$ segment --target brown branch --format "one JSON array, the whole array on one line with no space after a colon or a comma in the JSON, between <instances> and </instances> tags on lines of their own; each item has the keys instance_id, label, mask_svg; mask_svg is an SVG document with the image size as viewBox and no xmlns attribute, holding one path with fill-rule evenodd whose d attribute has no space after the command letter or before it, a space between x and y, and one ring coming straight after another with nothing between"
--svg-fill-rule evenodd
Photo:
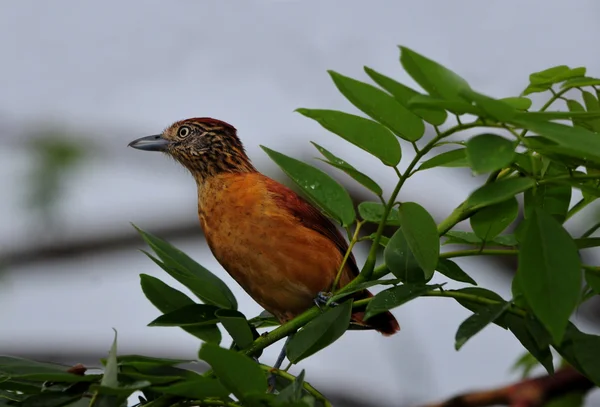
<instances>
[{"instance_id":1,"label":"brown branch","mask_svg":"<svg viewBox=\"0 0 600 407\"><path fill-rule=\"evenodd\" d=\"M575 391L587 392L595 385L587 378L570 366L557 371L554 375L547 375L521 381L508 386L496 389L474 392L460 395L443 402L429 405L424 407L480 407L496 405L505 405L513 407L536 407L541 406L553 398Z\"/></svg>"}]
</instances>

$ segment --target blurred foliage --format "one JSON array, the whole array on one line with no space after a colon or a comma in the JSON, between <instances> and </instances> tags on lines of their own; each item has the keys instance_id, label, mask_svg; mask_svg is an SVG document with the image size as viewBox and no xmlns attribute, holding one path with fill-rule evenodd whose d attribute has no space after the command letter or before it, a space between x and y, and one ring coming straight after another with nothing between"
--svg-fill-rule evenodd
<instances>
[{"instance_id":1,"label":"blurred foliage","mask_svg":"<svg viewBox=\"0 0 600 407\"><path fill-rule=\"evenodd\" d=\"M75 172L82 163L89 152L89 147L86 142L57 130L45 129L35 133L29 137L26 146L27 150L31 155L33 164L26 181L29 189L27 200L27 206L40 216L42 221L46 224L51 224L56 205L64 191L67 177Z\"/></svg>"}]
</instances>

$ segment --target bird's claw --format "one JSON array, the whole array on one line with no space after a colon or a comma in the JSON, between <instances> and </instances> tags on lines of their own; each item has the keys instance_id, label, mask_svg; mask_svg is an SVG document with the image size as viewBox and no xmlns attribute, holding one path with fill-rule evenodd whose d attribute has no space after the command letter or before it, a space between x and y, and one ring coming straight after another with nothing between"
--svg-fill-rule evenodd
<instances>
[{"instance_id":1,"label":"bird's claw","mask_svg":"<svg viewBox=\"0 0 600 407\"><path fill-rule=\"evenodd\" d=\"M319 292L314 300L315 305L320 309L323 310L322 306L330 305L328 306L334 307L338 305L336 302L332 302L328 303L333 294L329 292L325 292L321 291L323 292Z\"/></svg>"}]
</instances>

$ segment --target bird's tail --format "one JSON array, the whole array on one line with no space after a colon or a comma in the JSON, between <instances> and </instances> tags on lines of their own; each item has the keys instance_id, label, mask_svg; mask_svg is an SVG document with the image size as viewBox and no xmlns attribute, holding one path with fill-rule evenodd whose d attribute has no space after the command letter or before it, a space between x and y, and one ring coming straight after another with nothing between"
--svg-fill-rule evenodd
<instances>
[{"instance_id":1,"label":"bird's tail","mask_svg":"<svg viewBox=\"0 0 600 407\"><path fill-rule=\"evenodd\" d=\"M364 308L360 308L352 313L352 322L362 326L376 330L385 336L389 336L394 334L400 330L399 324L393 315L389 311L373 316L366 321L364 319L365 312ZM363 299L373 297L373 294L366 290L365 290L356 294L355 300Z\"/></svg>"}]
</instances>

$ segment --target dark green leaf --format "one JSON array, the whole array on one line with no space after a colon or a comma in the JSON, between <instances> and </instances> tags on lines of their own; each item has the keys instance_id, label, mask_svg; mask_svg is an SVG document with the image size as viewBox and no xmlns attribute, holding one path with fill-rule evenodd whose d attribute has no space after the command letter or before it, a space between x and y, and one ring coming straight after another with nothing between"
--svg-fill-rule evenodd
<instances>
[{"instance_id":1,"label":"dark green leaf","mask_svg":"<svg viewBox=\"0 0 600 407\"><path fill-rule=\"evenodd\" d=\"M172 366L185 363L190 363L192 360L182 359L176 359L162 358L152 357L140 355L122 355L117 357L119 365L139 366L144 365L159 365Z\"/></svg>"},{"instance_id":2,"label":"dark green leaf","mask_svg":"<svg viewBox=\"0 0 600 407\"><path fill-rule=\"evenodd\" d=\"M387 266L392 273L398 278L405 283L419 283L424 284L426 281L424 272L421 268L410 248L402 229L398 229L385 245L384 254L384 258Z\"/></svg>"},{"instance_id":3,"label":"dark green leaf","mask_svg":"<svg viewBox=\"0 0 600 407\"><path fill-rule=\"evenodd\" d=\"M234 351L221 348L219 346L205 343L202 346L199 353L199 358L210 364L217 377L225 387L235 395L238 399L242 400L248 395L254 393L261 394L266 392L267 388L267 383L265 375L259 365L252 359L240 353Z\"/></svg>"},{"instance_id":4,"label":"dark green leaf","mask_svg":"<svg viewBox=\"0 0 600 407\"><path fill-rule=\"evenodd\" d=\"M458 350L466 343L466 341L478 333L488 325L493 322L505 312L511 303L505 302L502 303L480 307L474 314L461 323L457 331L455 338L455 349Z\"/></svg>"},{"instance_id":5,"label":"dark green leaf","mask_svg":"<svg viewBox=\"0 0 600 407\"><path fill-rule=\"evenodd\" d=\"M448 259L440 258L437 267L437 271L449 278L456 281L477 285L477 283L453 261Z\"/></svg>"},{"instance_id":6,"label":"dark green leaf","mask_svg":"<svg viewBox=\"0 0 600 407\"><path fill-rule=\"evenodd\" d=\"M576 245L571 237L555 219L542 210L536 208L526 222L519 252L519 264L516 278L520 280L520 285L527 301L536 315L548 330L557 343L561 342L568 320L578 303L581 284L581 266Z\"/></svg>"},{"instance_id":7,"label":"dark green leaf","mask_svg":"<svg viewBox=\"0 0 600 407\"><path fill-rule=\"evenodd\" d=\"M236 345L241 349L245 349L253 343L254 339L254 335L252 329L244 315L238 311L230 310L223 310L217 310L216 315L233 339Z\"/></svg>"},{"instance_id":8,"label":"dark green leaf","mask_svg":"<svg viewBox=\"0 0 600 407\"><path fill-rule=\"evenodd\" d=\"M389 279L387 280L378 280L368 281L356 284L348 291L344 291L342 294L337 294L330 298L329 302L336 302L343 298L344 298L352 294L369 288L378 285L396 285L402 282L400 279Z\"/></svg>"},{"instance_id":9,"label":"dark green leaf","mask_svg":"<svg viewBox=\"0 0 600 407\"><path fill-rule=\"evenodd\" d=\"M314 119L325 128L378 158L386 165L395 166L399 164L401 157L401 150L400 145L396 137L384 126L374 121L361 117L337 111L329 110L307 109L297 109L298 112L307 117Z\"/></svg>"},{"instance_id":10,"label":"dark green leaf","mask_svg":"<svg viewBox=\"0 0 600 407\"><path fill-rule=\"evenodd\" d=\"M478 237L474 232L457 231L451 230L451 231L446 232L445 236L449 239L444 244L456 243L454 244L469 244L480 245L483 243L482 239Z\"/></svg>"},{"instance_id":11,"label":"dark green leaf","mask_svg":"<svg viewBox=\"0 0 600 407\"><path fill-rule=\"evenodd\" d=\"M586 270L585 274L585 278L587 283L592 289L595 293L600 295L600 273L591 271L590 270Z\"/></svg>"},{"instance_id":12,"label":"dark green leaf","mask_svg":"<svg viewBox=\"0 0 600 407\"><path fill-rule=\"evenodd\" d=\"M410 99L408 106L412 109L420 109L424 110L428 109L435 110L443 109L458 115L466 114L470 114L478 116L484 116L483 110L463 100L455 99L442 99L426 95L419 94Z\"/></svg>"},{"instance_id":13,"label":"dark green leaf","mask_svg":"<svg viewBox=\"0 0 600 407\"><path fill-rule=\"evenodd\" d=\"M423 271L426 281L430 279L435 271L438 262L440 250L440 242L436 224L432 216L423 207L416 203L412 202L403 202L399 209L402 232L415 259Z\"/></svg>"},{"instance_id":14,"label":"dark green leaf","mask_svg":"<svg viewBox=\"0 0 600 407\"><path fill-rule=\"evenodd\" d=\"M382 74L377 72L370 68L365 67L364 70L376 83L391 94L402 104L408 108L408 101L415 96L421 94L414 90ZM438 126L444 123L447 118L447 113L441 109L427 109L423 110L417 109L412 109L413 112L431 124Z\"/></svg>"},{"instance_id":15,"label":"dark green leaf","mask_svg":"<svg viewBox=\"0 0 600 407\"><path fill-rule=\"evenodd\" d=\"M542 209L547 213L555 217L558 222L562 224L566 220L566 216L570 206L572 188L568 185L553 185L543 184L524 192L524 214L526 218L529 218L536 207Z\"/></svg>"},{"instance_id":16,"label":"dark green leaf","mask_svg":"<svg viewBox=\"0 0 600 407\"><path fill-rule=\"evenodd\" d=\"M235 297L225 283L212 273L184 253L167 242L151 234L140 229L134 225L143 238L159 257L163 261L156 263L173 277L188 288L195 295L204 302L210 305L224 308L237 309L237 303Z\"/></svg>"},{"instance_id":17,"label":"dark green leaf","mask_svg":"<svg viewBox=\"0 0 600 407\"><path fill-rule=\"evenodd\" d=\"M303 385L305 373L306 371L302 370L292 383L281 391L277 396L276 401L283 403L290 403L300 401L303 395Z\"/></svg>"},{"instance_id":18,"label":"dark green leaf","mask_svg":"<svg viewBox=\"0 0 600 407\"><path fill-rule=\"evenodd\" d=\"M514 108L520 110L526 110L530 108L532 104L532 102L529 98L523 97L509 97L500 99L500 100L510 105Z\"/></svg>"},{"instance_id":19,"label":"dark green leaf","mask_svg":"<svg viewBox=\"0 0 600 407\"><path fill-rule=\"evenodd\" d=\"M466 155L470 165L475 174L480 174L490 172L507 167L514 159L515 153L516 143L498 135L490 134L481 134L468 140L466 144Z\"/></svg>"},{"instance_id":20,"label":"dark green leaf","mask_svg":"<svg viewBox=\"0 0 600 407\"><path fill-rule=\"evenodd\" d=\"M168 313L189 305L195 304L189 297L177 290L171 287L154 277L144 274L140 275L142 289L145 295L155 307L159 309L162 313ZM183 330L205 341L218 343L222 340L220 332L216 324L211 326L187 327L182 327Z\"/></svg>"},{"instance_id":21,"label":"dark green leaf","mask_svg":"<svg viewBox=\"0 0 600 407\"><path fill-rule=\"evenodd\" d=\"M600 246L600 237L593 237L591 238L583 238L575 239L575 242L579 250L580 249L592 248Z\"/></svg>"},{"instance_id":22,"label":"dark green leaf","mask_svg":"<svg viewBox=\"0 0 600 407\"><path fill-rule=\"evenodd\" d=\"M103 397L103 401L110 403L110 400L115 400L111 396L121 396L117 399L123 400L129 396L136 391L140 390L147 387L151 386L151 383L148 381L138 381L133 383L121 384L115 387L94 384L90 386L90 390L96 391L98 396L109 396L107 397ZM104 406L104 405L111 406L111 404L100 404ZM112 404L112 406L118 405L120 404Z\"/></svg>"},{"instance_id":23,"label":"dark green leaf","mask_svg":"<svg viewBox=\"0 0 600 407\"><path fill-rule=\"evenodd\" d=\"M553 358L548 343L544 344L539 344L533 334L531 329L528 329L527 323L525 319L512 315L506 315L505 320L509 329L530 354L542 364L549 374L554 374Z\"/></svg>"},{"instance_id":24,"label":"dark green leaf","mask_svg":"<svg viewBox=\"0 0 600 407\"><path fill-rule=\"evenodd\" d=\"M507 302L496 293L492 291L483 288L477 287L467 287L462 289L454 290L445 290L448 292L454 292L464 294L470 296L482 297L482 298L494 301L498 303L502 303ZM475 313L483 306L481 303L473 301L467 298L456 298L456 301L464 307ZM499 317L501 318L496 319L495 323L506 329L506 322L504 316ZM488 305L494 305L493 303Z\"/></svg>"},{"instance_id":25,"label":"dark green leaf","mask_svg":"<svg viewBox=\"0 0 600 407\"><path fill-rule=\"evenodd\" d=\"M164 314L148 324L148 326L192 326L214 325L219 322L219 318L215 314L219 308L213 306L202 304L190 304L171 312Z\"/></svg>"},{"instance_id":26,"label":"dark green leaf","mask_svg":"<svg viewBox=\"0 0 600 407\"><path fill-rule=\"evenodd\" d=\"M517 112L514 117L517 119L542 121L559 120L573 119L584 120L592 120L596 119L600 117L600 112L571 111L567 112L561 111L537 111L535 112Z\"/></svg>"},{"instance_id":27,"label":"dark green leaf","mask_svg":"<svg viewBox=\"0 0 600 407\"><path fill-rule=\"evenodd\" d=\"M352 200L347 191L337 182L324 172L303 162L287 156L263 146L260 146L276 164L325 212L331 217L337 220L344 226L351 225L354 221L356 216Z\"/></svg>"},{"instance_id":28,"label":"dark green leaf","mask_svg":"<svg viewBox=\"0 0 600 407\"><path fill-rule=\"evenodd\" d=\"M592 335L580 332L573 340L573 350L577 360L590 380L592 380L596 385L600 386L600 336Z\"/></svg>"},{"instance_id":29,"label":"dark green leaf","mask_svg":"<svg viewBox=\"0 0 600 407\"><path fill-rule=\"evenodd\" d=\"M365 313L365 319L368 319L376 315L397 307L402 305L430 291L441 287L441 285L409 284L405 284L390 288L379 293L368 303Z\"/></svg>"},{"instance_id":30,"label":"dark green leaf","mask_svg":"<svg viewBox=\"0 0 600 407\"><path fill-rule=\"evenodd\" d=\"M429 159L422 163L418 170L423 170L436 167L469 167L469 162L467 161L466 148L458 148L460 149L451 150L440 154Z\"/></svg>"},{"instance_id":31,"label":"dark green leaf","mask_svg":"<svg viewBox=\"0 0 600 407\"><path fill-rule=\"evenodd\" d=\"M342 94L354 105L373 119L386 126L400 137L408 141L417 141L423 136L425 128L422 120L387 93L373 86L342 75L333 71L328 71L335 84Z\"/></svg>"},{"instance_id":32,"label":"dark green leaf","mask_svg":"<svg viewBox=\"0 0 600 407\"><path fill-rule=\"evenodd\" d=\"M363 220L374 223L380 223L382 220L384 212L384 205L380 203L374 202L363 202L359 204L358 209L360 215ZM386 220L386 225L395 226L400 226L400 216L398 210L394 208L392 208Z\"/></svg>"},{"instance_id":33,"label":"dark green leaf","mask_svg":"<svg viewBox=\"0 0 600 407\"><path fill-rule=\"evenodd\" d=\"M314 319L292 337L286 348L286 354L289 360L293 363L297 363L303 359L314 354L339 339L348 328L350 321L352 306L352 301L347 301L335 307L328 309L321 315Z\"/></svg>"},{"instance_id":34,"label":"dark green leaf","mask_svg":"<svg viewBox=\"0 0 600 407\"><path fill-rule=\"evenodd\" d=\"M519 177L517 178L510 178L484 185L472 193L468 198L466 202L467 206L470 210L474 210L505 201L526 190L533 187L535 184L535 180L528 178Z\"/></svg>"},{"instance_id":35,"label":"dark green leaf","mask_svg":"<svg viewBox=\"0 0 600 407\"><path fill-rule=\"evenodd\" d=\"M28 397L23 403L18 405L25 407L63 407L75 402L81 399L82 395L78 394L74 395L60 392L47 392ZM0 401L0 405L2 405L1 400ZM6 404L7 406L10 404Z\"/></svg>"},{"instance_id":36,"label":"dark green leaf","mask_svg":"<svg viewBox=\"0 0 600 407\"><path fill-rule=\"evenodd\" d=\"M188 380L181 382L172 384L168 386L153 386L153 389L162 393L172 395L193 399L200 400L212 397L222 399L226 398L231 393L217 379L205 377L197 377L192 380Z\"/></svg>"},{"instance_id":37,"label":"dark green leaf","mask_svg":"<svg viewBox=\"0 0 600 407\"><path fill-rule=\"evenodd\" d=\"M529 130L534 132L556 143L567 154L573 154L578 158L600 162L600 138L595 133L580 127L574 127L558 123L529 120L521 120L514 120L518 124Z\"/></svg>"},{"instance_id":38,"label":"dark green leaf","mask_svg":"<svg viewBox=\"0 0 600 407\"><path fill-rule=\"evenodd\" d=\"M545 407L580 407L584 405L585 395L586 397L586 391L575 390L569 393L556 396L558 397L553 398L543 405Z\"/></svg>"},{"instance_id":39,"label":"dark green leaf","mask_svg":"<svg viewBox=\"0 0 600 407\"><path fill-rule=\"evenodd\" d=\"M30 374L43 374L47 373L50 374L55 373L57 374L66 373L69 367L56 364L38 362L22 358L10 356L0 356L0 377L5 376L18 376Z\"/></svg>"},{"instance_id":40,"label":"dark green leaf","mask_svg":"<svg viewBox=\"0 0 600 407\"><path fill-rule=\"evenodd\" d=\"M382 190L380 186L368 176L355 169L353 166L336 156L321 146L313 142L311 142L326 159L327 160L321 160L332 166L341 170L358 182L379 196L382 196Z\"/></svg>"},{"instance_id":41,"label":"dark green leaf","mask_svg":"<svg viewBox=\"0 0 600 407\"><path fill-rule=\"evenodd\" d=\"M588 77L579 77L577 78L573 78L566 81L561 85L561 88L569 88L589 86L596 86L600 85L600 79Z\"/></svg>"},{"instance_id":42,"label":"dark green leaf","mask_svg":"<svg viewBox=\"0 0 600 407\"><path fill-rule=\"evenodd\" d=\"M400 47L401 53L400 62L408 74L425 90L431 95L446 99L456 99L461 91L465 89L469 89L468 83L462 78L453 72L439 64L405 47Z\"/></svg>"},{"instance_id":43,"label":"dark green leaf","mask_svg":"<svg viewBox=\"0 0 600 407\"><path fill-rule=\"evenodd\" d=\"M519 210L518 201L514 197L507 200L484 208L475 213L470 219L470 224L473 230L478 237L485 241L491 241L509 226L516 218Z\"/></svg>"}]
</instances>

